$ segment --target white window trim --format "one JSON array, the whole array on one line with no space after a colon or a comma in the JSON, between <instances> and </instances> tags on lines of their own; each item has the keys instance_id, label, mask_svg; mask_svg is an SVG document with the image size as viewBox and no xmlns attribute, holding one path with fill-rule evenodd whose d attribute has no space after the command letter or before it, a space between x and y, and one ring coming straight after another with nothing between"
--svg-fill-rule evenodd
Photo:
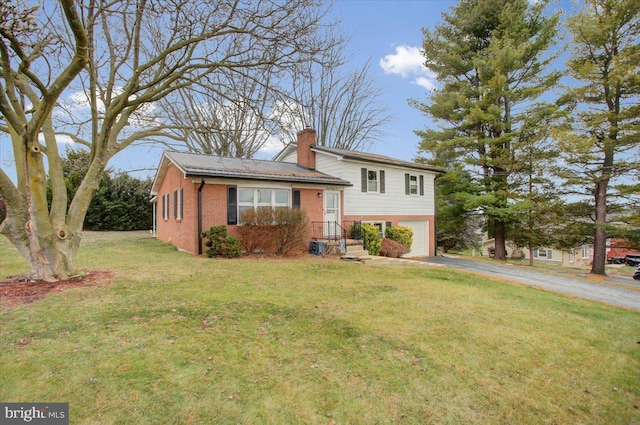
<instances>
[{"instance_id":1,"label":"white window trim","mask_svg":"<svg viewBox=\"0 0 640 425\"><path fill-rule=\"evenodd\" d=\"M163 219L164 221L168 221L170 217L170 195L171 194L167 193L163 196Z\"/></svg>"},{"instance_id":2,"label":"white window trim","mask_svg":"<svg viewBox=\"0 0 640 425\"><path fill-rule=\"evenodd\" d=\"M419 180L419 176L417 175L409 174L409 196L420 196ZM413 183L412 179L415 179L415 193L412 193Z\"/></svg>"},{"instance_id":3,"label":"white window trim","mask_svg":"<svg viewBox=\"0 0 640 425\"><path fill-rule=\"evenodd\" d=\"M177 209L176 220L180 222L183 218L183 189L181 188L177 190Z\"/></svg>"},{"instance_id":4,"label":"white window trim","mask_svg":"<svg viewBox=\"0 0 640 425\"><path fill-rule=\"evenodd\" d=\"M582 251L582 259L586 259L589 258L589 247L586 245L584 245L581 247Z\"/></svg>"},{"instance_id":5,"label":"white window trim","mask_svg":"<svg viewBox=\"0 0 640 425\"><path fill-rule=\"evenodd\" d=\"M241 207L251 207L255 210L260 207L270 207L274 210L279 207L290 208L292 207L292 193L291 189L285 188L252 187L246 186L248 187L238 187L237 200L237 209L238 225L242 225L241 218ZM261 190L267 190L271 191L271 201L270 205L260 205L258 202L257 192ZM242 202L240 199L240 192L244 190L253 190L253 200L250 206L248 202ZM276 192L278 191L287 192L287 204L280 204L276 203Z\"/></svg>"},{"instance_id":6,"label":"white window trim","mask_svg":"<svg viewBox=\"0 0 640 425\"><path fill-rule=\"evenodd\" d=\"M379 176L380 176L379 170L367 169L367 192L370 193L379 193L380 180ZM369 179L369 173L375 173L376 177L375 184L376 182L376 188L375 190L371 190L370 185L370 183L374 181Z\"/></svg>"}]
</instances>

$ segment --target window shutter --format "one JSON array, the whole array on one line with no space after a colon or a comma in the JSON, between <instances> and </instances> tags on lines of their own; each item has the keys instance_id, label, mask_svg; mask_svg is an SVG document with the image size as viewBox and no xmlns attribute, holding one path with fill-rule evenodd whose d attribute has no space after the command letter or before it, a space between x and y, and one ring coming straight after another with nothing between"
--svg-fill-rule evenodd
<instances>
[{"instance_id":1,"label":"window shutter","mask_svg":"<svg viewBox=\"0 0 640 425\"><path fill-rule=\"evenodd\" d=\"M166 197L164 194L162 197L162 217L164 221L166 218Z\"/></svg>"},{"instance_id":2,"label":"window shutter","mask_svg":"<svg viewBox=\"0 0 640 425\"><path fill-rule=\"evenodd\" d=\"M361 168L361 192L367 192L367 169L365 168Z\"/></svg>"},{"instance_id":3,"label":"window shutter","mask_svg":"<svg viewBox=\"0 0 640 425\"><path fill-rule=\"evenodd\" d=\"M379 175L380 182L379 183L379 193L385 193L385 172L384 170L380 170Z\"/></svg>"},{"instance_id":4,"label":"window shutter","mask_svg":"<svg viewBox=\"0 0 640 425\"><path fill-rule=\"evenodd\" d=\"M178 203L177 201L178 199L178 193L176 189L173 194L173 213L174 219L177 219L178 214L177 216L178 211L177 207Z\"/></svg>"},{"instance_id":5,"label":"window shutter","mask_svg":"<svg viewBox=\"0 0 640 425\"><path fill-rule=\"evenodd\" d=\"M228 189L227 215L227 224L231 225L232 224L237 224L238 219L237 217L238 213L237 204L237 187L231 185Z\"/></svg>"},{"instance_id":6,"label":"window shutter","mask_svg":"<svg viewBox=\"0 0 640 425\"><path fill-rule=\"evenodd\" d=\"M292 206L293 208L300 209L301 205L301 194L300 190L293 190L292 193Z\"/></svg>"},{"instance_id":7,"label":"window shutter","mask_svg":"<svg viewBox=\"0 0 640 425\"><path fill-rule=\"evenodd\" d=\"M405 173L405 195L410 195L410 175L407 173Z\"/></svg>"},{"instance_id":8,"label":"window shutter","mask_svg":"<svg viewBox=\"0 0 640 425\"><path fill-rule=\"evenodd\" d=\"M420 196L424 196L424 177L425 176L421 175L419 177L419 192Z\"/></svg>"},{"instance_id":9,"label":"window shutter","mask_svg":"<svg viewBox=\"0 0 640 425\"><path fill-rule=\"evenodd\" d=\"M552 250L548 249L550 250L547 250L547 257L548 259L552 259Z\"/></svg>"}]
</instances>

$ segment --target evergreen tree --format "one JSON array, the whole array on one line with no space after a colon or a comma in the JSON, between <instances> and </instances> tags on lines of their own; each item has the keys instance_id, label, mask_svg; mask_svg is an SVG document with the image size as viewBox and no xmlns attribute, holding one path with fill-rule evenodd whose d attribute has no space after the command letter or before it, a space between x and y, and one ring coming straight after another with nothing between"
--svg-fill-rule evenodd
<instances>
[{"instance_id":1,"label":"evergreen tree","mask_svg":"<svg viewBox=\"0 0 640 425\"><path fill-rule=\"evenodd\" d=\"M630 209L631 202L638 199L640 160L640 41L640 0L585 0L584 6L567 21L573 37L571 56L567 63L570 75L579 82L579 86L567 90L563 101L574 108L557 135L564 165L559 174L572 190L572 194L591 200L595 226L593 235L594 253L591 273L605 275L607 235L615 231L608 222L608 213L615 202L615 197L626 199L626 210Z\"/></svg>"},{"instance_id":2,"label":"evergreen tree","mask_svg":"<svg viewBox=\"0 0 640 425\"><path fill-rule=\"evenodd\" d=\"M432 31L425 29L423 47L426 67L436 74L441 86L432 92L428 103L413 102L416 107L442 125L439 130L428 130L416 132L423 138L419 149L436 157L447 151L447 156L456 157L459 165L474 172L482 188L482 193L470 195L466 203L469 209L481 209L486 216L489 234L495 238L496 259L506 259L505 242L509 225L519 219L522 211L513 201L518 199L514 194L511 180L518 161L513 148L514 141L519 137L524 121L540 96L557 83L559 74L545 71L554 57L547 53L556 40L558 16L544 13L547 2L543 1L532 4L526 0L462 0L447 14L443 14L443 22Z\"/></svg>"},{"instance_id":3,"label":"evergreen tree","mask_svg":"<svg viewBox=\"0 0 640 425\"><path fill-rule=\"evenodd\" d=\"M114 173L112 169L107 169L101 179L97 190L89 206L83 225L84 230L117 231L144 230L152 228L152 206L150 202L150 191L152 183L150 179L143 180L132 177L122 172ZM68 194L68 202L70 202L86 174L89 164L89 152L81 149L75 150L67 147L66 157L62 159L62 166L64 178Z\"/></svg>"}]
</instances>

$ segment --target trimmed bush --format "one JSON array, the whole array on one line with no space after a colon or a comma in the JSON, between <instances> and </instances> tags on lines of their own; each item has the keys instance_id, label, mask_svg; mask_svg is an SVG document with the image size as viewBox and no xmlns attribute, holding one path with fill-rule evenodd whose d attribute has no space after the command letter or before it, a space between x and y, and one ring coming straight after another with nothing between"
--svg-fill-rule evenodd
<instances>
[{"instance_id":1,"label":"trimmed bush","mask_svg":"<svg viewBox=\"0 0 640 425\"><path fill-rule=\"evenodd\" d=\"M350 238L356 240L361 240L362 238L362 224L358 222L356 222L351 226L350 233Z\"/></svg>"},{"instance_id":2,"label":"trimmed bush","mask_svg":"<svg viewBox=\"0 0 640 425\"><path fill-rule=\"evenodd\" d=\"M211 258L215 256L220 256L228 258L234 258L239 257L242 253L242 247L239 239L227 235L227 227L223 225L219 226L212 226L209 230L202 233L202 235L206 240L205 245L210 248L206 251L206 255Z\"/></svg>"},{"instance_id":3,"label":"trimmed bush","mask_svg":"<svg viewBox=\"0 0 640 425\"><path fill-rule=\"evenodd\" d=\"M381 246L381 255L384 256L394 258L398 258L402 257L402 255L406 254L411 250L403 244L391 239L387 238L383 238Z\"/></svg>"},{"instance_id":4,"label":"trimmed bush","mask_svg":"<svg viewBox=\"0 0 640 425\"><path fill-rule=\"evenodd\" d=\"M380 228L372 224L365 223L361 225L363 243L364 247L370 255L379 255L382 247L382 239L380 235Z\"/></svg>"},{"instance_id":5,"label":"trimmed bush","mask_svg":"<svg viewBox=\"0 0 640 425\"><path fill-rule=\"evenodd\" d=\"M386 238L390 239L399 243L405 246L409 249L411 248L413 241L413 232L410 227L402 226L395 226L386 228L385 234Z\"/></svg>"},{"instance_id":6,"label":"trimmed bush","mask_svg":"<svg viewBox=\"0 0 640 425\"><path fill-rule=\"evenodd\" d=\"M280 208L273 210L269 207L245 211L241 216L242 225L238 225L238 231L241 236L242 247L248 252L273 253L279 255L288 255L298 248L303 249L308 238L309 226L305 211L295 208Z\"/></svg>"},{"instance_id":7,"label":"trimmed bush","mask_svg":"<svg viewBox=\"0 0 640 425\"><path fill-rule=\"evenodd\" d=\"M276 225L276 249L275 253L279 255L287 255L299 248L304 248L308 238L309 226L308 220L305 211L297 208L279 208L274 211L274 218Z\"/></svg>"},{"instance_id":8,"label":"trimmed bush","mask_svg":"<svg viewBox=\"0 0 640 425\"><path fill-rule=\"evenodd\" d=\"M237 230L240 235L241 242L245 252L256 253L260 253L273 252L275 247L275 241L273 237L273 226L274 222L273 211L270 207L258 207L260 208L247 210L242 213L240 217L240 225L238 225Z\"/></svg>"}]
</instances>

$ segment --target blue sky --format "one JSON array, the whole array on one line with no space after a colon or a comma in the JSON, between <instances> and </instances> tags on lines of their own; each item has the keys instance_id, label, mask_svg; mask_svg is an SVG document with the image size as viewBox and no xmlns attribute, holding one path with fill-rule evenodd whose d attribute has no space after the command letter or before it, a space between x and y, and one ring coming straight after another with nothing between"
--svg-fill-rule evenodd
<instances>
[{"instance_id":1,"label":"blue sky","mask_svg":"<svg viewBox=\"0 0 640 425\"><path fill-rule=\"evenodd\" d=\"M451 0L422 0L389 1L339 0L334 5L334 16L342 20L343 31L352 37L348 48L353 58L349 66L361 67L367 60L371 60L371 76L382 91L381 101L393 116L392 121L383 128L387 136L371 148L372 152L410 161L416 156L419 139L413 131L434 125L408 104L408 99L426 100L427 87L435 83L423 66L419 50L422 43L422 27L433 28L441 19L441 14L457 3ZM115 156L108 165L114 168L125 171L139 170L136 175L142 177L154 174L149 169L154 169L160 161L162 149L140 146L129 148ZM0 166L14 176L11 146L7 137L0 135ZM571 6L571 1L561 0L554 5L567 9ZM258 154L258 158L271 158L273 152Z\"/></svg>"}]
</instances>

